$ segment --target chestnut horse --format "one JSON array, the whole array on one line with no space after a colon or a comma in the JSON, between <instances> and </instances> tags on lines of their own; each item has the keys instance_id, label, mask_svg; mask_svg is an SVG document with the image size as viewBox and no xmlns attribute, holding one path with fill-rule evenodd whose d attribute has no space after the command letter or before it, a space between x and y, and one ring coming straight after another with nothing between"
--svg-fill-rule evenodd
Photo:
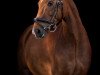
<instances>
[{"instance_id":1,"label":"chestnut horse","mask_svg":"<svg viewBox=\"0 0 100 75\"><path fill-rule=\"evenodd\" d=\"M90 65L91 59L91 49L88 37L85 29L83 26L76 7L73 1L71 0L39 0L38 6L39 6L38 12L36 18L34 18L34 24L28 27L23 34L20 40L19 47L18 55L19 67L20 72L21 70L21 75L87 75L88 70Z\"/></svg>"}]
</instances>

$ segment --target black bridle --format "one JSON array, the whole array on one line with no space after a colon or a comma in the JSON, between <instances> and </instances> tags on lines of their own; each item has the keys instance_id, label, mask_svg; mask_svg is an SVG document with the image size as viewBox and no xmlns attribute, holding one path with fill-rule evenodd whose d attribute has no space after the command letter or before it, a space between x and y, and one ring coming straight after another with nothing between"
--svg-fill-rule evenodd
<instances>
[{"instance_id":1,"label":"black bridle","mask_svg":"<svg viewBox=\"0 0 100 75\"><path fill-rule=\"evenodd\" d=\"M40 23L38 22L40 22L48 24L47 26L43 26L41 27L45 30L49 29L51 33L52 32L54 32L56 30L57 26L62 20L61 20L57 22L56 15L57 17L57 13L59 8L62 9L63 7L63 5L62 0L56 0L56 3L54 9L54 13L49 22L47 19L39 18L34 18L34 22ZM52 31L50 29L53 27L55 29ZM62 10L61 11L62 13Z\"/></svg>"}]
</instances>

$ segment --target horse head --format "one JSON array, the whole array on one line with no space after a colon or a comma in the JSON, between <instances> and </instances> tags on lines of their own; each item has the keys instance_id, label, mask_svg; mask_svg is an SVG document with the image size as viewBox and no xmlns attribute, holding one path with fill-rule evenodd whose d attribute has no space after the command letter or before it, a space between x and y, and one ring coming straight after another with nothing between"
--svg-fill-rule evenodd
<instances>
[{"instance_id":1,"label":"horse head","mask_svg":"<svg viewBox=\"0 0 100 75\"><path fill-rule=\"evenodd\" d=\"M63 9L63 1L61 0L39 0L38 6L39 6L38 12L36 18L34 18L34 23L33 27L32 32L37 38L42 38L49 32L54 32L59 24L62 20L63 16L63 11L62 13Z\"/></svg>"}]
</instances>

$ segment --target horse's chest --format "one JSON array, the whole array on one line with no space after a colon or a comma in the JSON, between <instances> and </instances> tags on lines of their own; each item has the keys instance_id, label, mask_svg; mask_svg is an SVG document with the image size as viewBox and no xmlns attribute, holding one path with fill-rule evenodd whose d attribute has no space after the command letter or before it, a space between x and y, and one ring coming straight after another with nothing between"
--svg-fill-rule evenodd
<instances>
[{"instance_id":1,"label":"horse's chest","mask_svg":"<svg viewBox=\"0 0 100 75\"><path fill-rule=\"evenodd\" d=\"M26 60L27 60L28 67L31 69L35 68L36 69L42 74L43 72L43 75L51 75L52 72L53 74L54 75L70 75L74 70L75 63L75 59L74 55L75 55L74 49L71 45L71 47L66 47L68 48L64 47L59 46L58 48L58 45L54 47L51 45L49 45L45 46L40 43L37 42L37 45L36 43L32 43L32 45L26 45L29 47L27 47L28 49L26 53L27 54L26 58L27 56Z\"/></svg>"},{"instance_id":2,"label":"horse's chest","mask_svg":"<svg viewBox=\"0 0 100 75\"><path fill-rule=\"evenodd\" d=\"M75 58L72 52L69 52L65 50L57 50L54 54L53 59L52 57L53 61L53 65L54 73L58 75L62 75L61 74L65 75L69 74L68 75L72 73L74 71L75 63Z\"/></svg>"},{"instance_id":3,"label":"horse's chest","mask_svg":"<svg viewBox=\"0 0 100 75\"><path fill-rule=\"evenodd\" d=\"M56 46L52 48L50 47L52 46L49 46L47 47L45 52L43 52L43 55L47 55L48 53L48 56L47 56L50 62L50 64L52 71L54 74L55 75L63 75L61 74L66 75L71 75L69 74L73 73L75 65L75 51L73 50L76 50L72 47L69 47L65 48L67 47Z\"/></svg>"}]
</instances>

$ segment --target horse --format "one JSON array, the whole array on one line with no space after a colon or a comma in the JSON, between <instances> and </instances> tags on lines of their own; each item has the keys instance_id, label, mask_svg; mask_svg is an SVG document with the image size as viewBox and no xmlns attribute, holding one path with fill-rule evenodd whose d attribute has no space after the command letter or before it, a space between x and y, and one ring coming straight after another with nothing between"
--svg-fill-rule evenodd
<instances>
[{"instance_id":1,"label":"horse","mask_svg":"<svg viewBox=\"0 0 100 75\"><path fill-rule=\"evenodd\" d=\"M73 0L39 0L38 5L38 11L36 16L32 25L31 25L26 29L21 37L19 42L18 55L18 62L20 73L22 75L87 75L90 66L91 60L91 47L87 33L83 25L79 14L76 6Z\"/></svg>"}]
</instances>

